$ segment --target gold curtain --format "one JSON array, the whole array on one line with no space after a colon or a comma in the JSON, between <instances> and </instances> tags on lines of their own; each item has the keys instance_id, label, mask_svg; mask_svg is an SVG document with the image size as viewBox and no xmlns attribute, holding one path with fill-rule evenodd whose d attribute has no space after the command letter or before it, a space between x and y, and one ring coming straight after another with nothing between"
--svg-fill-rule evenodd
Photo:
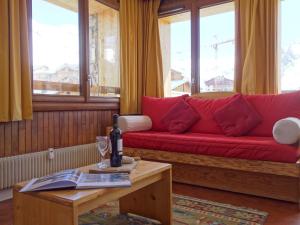
<instances>
[{"instance_id":1,"label":"gold curtain","mask_svg":"<svg viewBox=\"0 0 300 225\"><path fill-rule=\"evenodd\" d=\"M32 101L31 78L28 29L27 6L27 0L1 0L0 3L0 78L0 122L12 121L26 119L32 119Z\"/></svg>"},{"instance_id":2,"label":"gold curtain","mask_svg":"<svg viewBox=\"0 0 300 225\"><path fill-rule=\"evenodd\" d=\"M278 92L278 75L277 50L278 46L277 39L278 10L279 4L279 0L236 0L237 20L237 35L236 39L237 43L236 50L236 88L235 86L236 91L246 94L270 94Z\"/></svg>"},{"instance_id":3,"label":"gold curtain","mask_svg":"<svg viewBox=\"0 0 300 225\"><path fill-rule=\"evenodd\" d=\"M120 23L121 45L121 86L120 109L121 114L135 114L141 112L141 99L143 95L161 97L163 96L163 80L162 59L159 35L158 16L158 9L160 4L160 0L144 0L124 1L120 1Z\"/></svg>"}]
</instances>

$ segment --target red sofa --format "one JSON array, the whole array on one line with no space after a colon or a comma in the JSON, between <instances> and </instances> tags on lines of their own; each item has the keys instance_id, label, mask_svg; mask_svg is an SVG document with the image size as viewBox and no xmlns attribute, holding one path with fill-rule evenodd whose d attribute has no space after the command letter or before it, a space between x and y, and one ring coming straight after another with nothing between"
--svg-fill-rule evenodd
<instances>
[{"instance_id":1,"label":"red sofa","mask_svg":"<svg viewBox=\"0 0 300 225\"><path fill-rule=\"evenodd\" d=\"M289 177L289 173L293 174L293 183L297 177L297 186L293 197L280 197L281 189L277 194L259 193L253 193L257 195L271 197L291 201L299 201L299 197L298 190L300 173L297 164L300 154L298 145L283 145L276 143L272 136L272 129L275 122L283 118L290 117L296 117L300 118L300 91L291 93L276 95L258 95L244 96L247 101L252 105L262 118L262 122L245 136L237 137L232 137L224 135L222 131L213 118L213 113L218 109L228 103L234 96L213 99L198 97L189 97L185 96L161 99L147 97L143 99L143 114L149 116L152 120L153 126L151 131L135 132L130 132L123 135L124 146L130 154L139 155L150 160L169 161L175 165L180 161L182 171L182 165L189 165L188 161L177 160L183 157L196 158L201 161L200 166L205 167L209 164L209 168L221 168L217 160L221 160L235 165L235 167L223 166L222 169L226 169L240 171L237 162L240 163L240 167L247 165L255 165L255 169L247 169L243 172L258 173L279 176L284 176ZM201 119L189 129L186 133L180 134L170 134L167 129L160 121L164 114L175 104L183 99L199 113ZM200 184L198 185L236 191L229 187L221 188L217 185L205 184L189 181L185 183ZM213 160L218 166L215 167L208 163L202 161L209 161ZM280 170L284 170L285 167L291 170L285 174L280 174ZM253 194L251 190L237 192ZM265 167L274 166L274 168L262 168ZM163 159L163 155L169 159ZM284 185L293 185L289 183ZM284 177L280 177L277 181Z\"/></svg>"}]
</instances>

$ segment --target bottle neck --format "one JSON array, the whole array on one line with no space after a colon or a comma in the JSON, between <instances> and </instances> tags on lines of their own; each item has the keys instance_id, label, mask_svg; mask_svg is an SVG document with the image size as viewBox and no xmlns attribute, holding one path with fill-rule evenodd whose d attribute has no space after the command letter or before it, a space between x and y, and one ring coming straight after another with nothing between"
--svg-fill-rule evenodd
<instances>
[{"instance_id":1,"label":"bottle neck","mask_svg":"<svg viewBox=\"0 0 300 225\"><path fill-rule=\"evenodd\" d=\"M113 128L116 129L118 128L118 115L114 114L116 115L113 115Z\"/></svg>"},{"instance_id":2,"label":"bottle neck","mask_svg":"<svg viewBox=\"0 0 300 225\"><path fill-rule=\"evenodd\" d=\"M113 128L118 128L118 124L117 120L114 120L113 123Z\"/></svg>"}]
</instances>

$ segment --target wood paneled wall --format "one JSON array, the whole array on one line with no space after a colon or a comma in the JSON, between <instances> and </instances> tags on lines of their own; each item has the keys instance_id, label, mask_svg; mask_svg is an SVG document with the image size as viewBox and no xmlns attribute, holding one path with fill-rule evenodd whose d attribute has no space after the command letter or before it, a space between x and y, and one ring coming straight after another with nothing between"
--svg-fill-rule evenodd
<instances>
[{"instance_id":1,"label":"wood paneled wall","mask_svg":"<svg viewBox=\"0 0 300 225\"><path fill-rule=\"evenodd\" d=\"M65 111L43 112L34 112L33 120L14 122L0 123L0 157L4 157L40 151L46 150L49 148L57 148L85 144L95 142L96 135L105 135L105 130L107 126L111 125L112 117L113 114L119 112L116 110L99 110L97 111Z\"/></svg>"}]
</instances>

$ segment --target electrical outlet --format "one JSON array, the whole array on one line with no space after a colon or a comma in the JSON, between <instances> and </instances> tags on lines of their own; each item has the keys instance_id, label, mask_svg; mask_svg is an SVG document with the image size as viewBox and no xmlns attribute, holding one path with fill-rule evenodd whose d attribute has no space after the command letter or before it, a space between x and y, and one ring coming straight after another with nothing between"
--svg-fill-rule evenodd
<instances>
[{"instance_id":1,"label":"electrical outlet","mask_svg":"<svg viewBox=\"0 0 300 225\"><path fill-rule=\"evenodd\" d=\"M48 158L49 160L53 160L55 156L54 151L54 149L53 148L49 148L48 151Z\"/></svg>"}]
</instances>

